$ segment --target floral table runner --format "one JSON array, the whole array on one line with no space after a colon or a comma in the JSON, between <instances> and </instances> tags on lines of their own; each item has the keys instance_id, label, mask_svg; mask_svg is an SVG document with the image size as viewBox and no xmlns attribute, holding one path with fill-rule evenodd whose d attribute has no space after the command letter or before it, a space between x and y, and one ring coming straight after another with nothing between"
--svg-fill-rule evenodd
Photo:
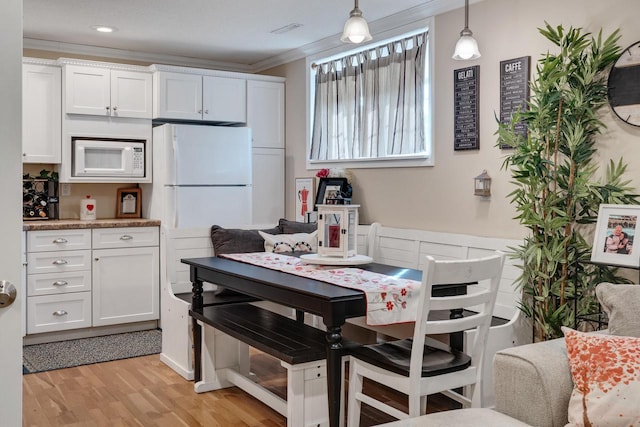
<instances>
[{"instance_id":1,"label":"floral table runner","mask_svg":"<svg viewBox=\"0 0 640 427\"><path fill-rule=\"evenodd\" d=\"M220 256L230 259L321 281L349 288L363 291L366 297L367 305L366 324L371 325L385 325L415 321L419 297L420 281L396 278L351 267L337 267L305 264L300 258L277 253L263 252L251 253L227 254Z\"/></svg>"}]
</instances>

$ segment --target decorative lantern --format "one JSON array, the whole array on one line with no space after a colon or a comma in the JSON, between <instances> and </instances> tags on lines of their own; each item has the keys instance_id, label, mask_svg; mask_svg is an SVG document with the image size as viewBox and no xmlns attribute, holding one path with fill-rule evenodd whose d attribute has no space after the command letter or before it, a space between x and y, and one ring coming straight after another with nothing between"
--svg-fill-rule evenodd
<instances>
[{"instance_id":1,"label":"decorative lantern","mask_svg":"<svg viewBox=\"0 0 640 427\"><path fill-rule=\"evenodd\" d=\"M359 205L318 205L318 248L317 252L318 256L327 256L347 258L357 255L357 239L358 211Z\"/></svg>"},{"instance_id":2,"label":"decorative lantern","mask_svg":"<svg viewBox=\"0 0 640 427\"><path fill-rule=\"evenodd\" d=\"M474 178L475 184L475 190L474 194L477 196L482 196L486 197L491 196L491 177L488 175L486 170L482 170L484 171L478 176Z\"/></svg>"}]
</instances>

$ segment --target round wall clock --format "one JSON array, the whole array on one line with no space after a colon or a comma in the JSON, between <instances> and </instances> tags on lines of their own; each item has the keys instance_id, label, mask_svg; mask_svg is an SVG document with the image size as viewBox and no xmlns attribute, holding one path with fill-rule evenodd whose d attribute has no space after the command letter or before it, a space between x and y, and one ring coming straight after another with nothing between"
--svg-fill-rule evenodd
<instances>
[{"instance_id":1,"label":"round wall clock","mask_svg":"<svg viewBox=\"0 0 640 427\"><path fill-rule=\"evenodd\" d=\"M624 50L612 68L608 78L608 97L610 105L617 116L623 121L634 126L640 126L640 40Z\"/></svg>"}]
</instances>

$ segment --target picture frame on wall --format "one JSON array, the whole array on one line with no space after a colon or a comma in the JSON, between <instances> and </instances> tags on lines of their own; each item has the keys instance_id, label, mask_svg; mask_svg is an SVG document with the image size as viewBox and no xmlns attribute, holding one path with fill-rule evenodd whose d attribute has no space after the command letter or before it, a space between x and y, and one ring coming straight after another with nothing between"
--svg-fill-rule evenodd
<instances>
[{"instance_id":1,"label":"picture frame on wall","mask_svg":"<svg viewBox=\"0 0 640 427\"><path fill-rule=\"evenodd\" d=\"M600 204L591 257L592 262L625 267L632 267L636 268L640 266L640 241L634 246L635 235L638 235L638 228L640 216L640 205L628 205Z\"/></svg>"},{"instance_id":2,"label":"picture frame on wall","mask_svg":"<svg viewBox=\"0 0 640 427\"><path fill-rule=\"evenodd\" d=\"M141 188L121 188L117 190L117 197L116 218L141 218Z\"/></svg>"},{"instance_id":3,"label":"picture frame on wall","mask_svg":"<svg viewBox=\"0 0 640 427\"><path fill-rule=\"evenodd\" d=\"M347 192L348 186L348 178L332 178L327 177L319 179L318 188L315 200L314 210L317 210L317 205L322 204L326 204L327 198L336 198Z\"/></svg>"},{"instance_id":4,"label":"picture frame on wall","mask_svg":"<svg viewBox=\"0 0 640 427\"><path fill-rule=\"evenodd\" d=\"M295 220L299 222L306 222L307 213L313 210L312 204L314 200L315 192L315 181L314 177L295 178Z\"/></svg>"},{"instance_id":5,"label":"picture frame on wall","mask_svg":"<svg viewBox=\"0 0 640 427\"><path fill-rule=\"evenodd\" d=\"M500 122L504 124L510 123L514 114L518 112L527 110L530 97L530 87L529 85L531 56L524 56L522 57L509 59L500 62ZM521 120L515 124L514 132L521 137L527 139L528 127L526 123ZM507 144L500 144L500 149L514 148Z\"/></svg>"},{"instance_id":6,"label":"picture frame on wall","mask_svg":"<svg viewBox=\"0 0 640 427\"><path fill-rule=\"evenodd\" d=\"M475 150L480 148L480 131L479 127L480 123L479 119L480 107L480 65L476 65L468 67L454 70L454 151L467 150Z\"/></svg>"}]
</instances>

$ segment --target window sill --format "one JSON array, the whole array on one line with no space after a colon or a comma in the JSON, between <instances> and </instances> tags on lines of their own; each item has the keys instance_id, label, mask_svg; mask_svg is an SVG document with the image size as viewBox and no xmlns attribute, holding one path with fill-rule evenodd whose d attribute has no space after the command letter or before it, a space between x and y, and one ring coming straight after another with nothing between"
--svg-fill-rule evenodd
<instances>
[{"instance_id":1,"label":"window sill","mask_svg":"<svg viewBox=\"0 0 640 427\"><path fill-rule=\"evenodd\" d=\"M427 167L434 166L433 157L419 157L415 156L398 159L366 159L358 160L354 159L344 160L307 160L306 164L307 170L310 170L326 168L348 168L353 169L376 168L383 168L392 167L396 168L401 167Z\"/></svg>"}]
</instances>

